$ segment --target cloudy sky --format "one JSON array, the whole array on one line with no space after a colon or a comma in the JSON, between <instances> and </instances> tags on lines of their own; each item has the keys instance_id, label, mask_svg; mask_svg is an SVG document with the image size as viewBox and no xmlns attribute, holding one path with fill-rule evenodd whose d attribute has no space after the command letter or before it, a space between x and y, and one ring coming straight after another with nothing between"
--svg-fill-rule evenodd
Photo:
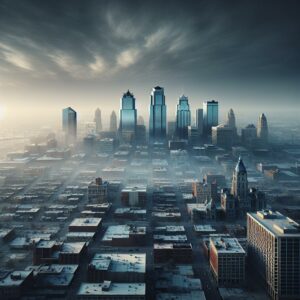
<instances>
[{"instance_id":1,"label":"cloudy sky","mask_svg":"<svg viewBox=\"0 0 300 300\"><path fill-rule=\"evenodd\" d=\"M241 119L258 115L261 111L277 116L281 111L295 116L295 105L300 111L300 21L300 4L298 0L275 1L211 1L128 1L61 0L57 1L0 0L0 117L7 121L26 119L24 113L31 120L58 121L61 107L72 105L84 119L92 118L93 111L98 105L105 114L119 109L119 98L128 87L136 96L138 110L146 119L149 102L149 94L152 87L159 84L165 87L166 98L170 116L173 116L177 98L183 93L188 95L193 110L201 106L203 101L211 99L219 100L222 115L232 106Z\"/></svg>"}]
</instances>

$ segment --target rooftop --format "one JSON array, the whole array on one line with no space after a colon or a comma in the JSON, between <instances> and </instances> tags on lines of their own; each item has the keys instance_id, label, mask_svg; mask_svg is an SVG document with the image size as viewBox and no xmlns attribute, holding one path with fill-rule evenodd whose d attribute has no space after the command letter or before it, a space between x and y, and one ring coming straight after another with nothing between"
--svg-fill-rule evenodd
<instances>
[{"instance_id":1,"label":"rooftop","mask_svg":"<svg viewBox=\"0 0 300 300\"><path fill-rule=\"evenodd\" d=\"M112 283L108 281L104 281L103 283L82 283L77 294L79 296L88 295L86 296L97 295L104 295L102 296L111 295L118 295L122 296L125 295L129 297L131 295L137 295L144 296L146 291L146 287L145 283Z\"/></svg>"},{"instance_id":2,"label":"rooftop","mask_svg":"<svg viewBox=\"0 0 300 300\"><path fill-rule=\"evenodd\" d=\"M77 218L73 220L69 226L85 226L83 227L89 226L93 227L95 226L99 226L102 220L101 218Z\"/></svg>"},{"instance_id":3,"label":"rooftop","mask_svg":"<svg viewBox=\"0 0 300 300\"><path fill-rule=\"evenodd\" d=\"M274 235L277 236L291 236L300 237L300 226L298 223L276 211L276 212L269 210L262 210L264 211L259 211L255 213L248 213L248 216L250 216L263 226L266 229Z\"/></svg>"},{"instance_id":4,"label":"rooftop","mask_svg":"<svg viewBox=\"0 0 300 300\"><path fill-rule=\"evenodd\" d=\"M245 254L245 252L244 250L236 238L222 237L211 237L210 240L210 244L214 245L218 253L236 253Z\"/></svg>"},{"instance_id":5,"label":"rooftop","mask_svg":"<svg viewBox=\"0 0 300 300\"><path fill-rule=\"evenodd\" d=\"M113 225L108 227L104 235L102 240L105 241L110 241L115 238L129 238L129 236L131 233L140 234L146 234L146 227L138 227L126 225Z\"/></svg>"}]
</instances>

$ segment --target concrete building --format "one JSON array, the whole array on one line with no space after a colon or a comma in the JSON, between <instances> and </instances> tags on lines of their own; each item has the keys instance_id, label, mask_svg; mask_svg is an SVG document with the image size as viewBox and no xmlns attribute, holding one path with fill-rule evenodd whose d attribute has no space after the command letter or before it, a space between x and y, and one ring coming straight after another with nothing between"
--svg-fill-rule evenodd
<instances>
[{"instance_id":1,"label":"concrete building","mask_svg":"<svg viewBox=\"0 0 300 300\"><path fill-rule=\"evenodd\" d=\"M300 225L291 219L285 216L280 213L267 210L263 210L255 213L247 213L247 230L248 252L250 264L254 270L265 282L267 291L273 300L277 300L296 299L300 299Z\"/></svg>"},{"instance_id":2,"label":"concrete building","mask_svg":"<svg viewBox=\"0 0 300 300\"><path fill-rule=\"evenodd\" d=\"M210 265L214 276L219 286L234 287L241 287L245 282L245 260L246 254L244 250L236 238L222 237L214 237L210 239Z\"/></svg>"},{"instance_id":3,"label":"concrete building","mask_svg":"<svg viewBox=\"0 0 300 300\"><path fill-rule=\"evenodd\" d=\"M88 185L88 200L91 202L99 203L103 203L107 202L108 187L108 183L103 181L101 177L97 178Z\"/></svg>"},{"instance_id":4,"label":"concrete building","mask_svg":"<svg viewBox=\"0 0 300 300\"><path fill-rule=\"evenodd\" d=\"M85 299L92 300L118 300L122 299L131 300L146 300L146 287L145 283L113 283L110 281L105 281L101 283L82 283L77 294L77 300L87 300Z\"/></svg>"},{"instance_id":5,"label":"concrete building","mask_svg":"<svg viewBox=\"0 0 300 300\"><path fill-rule=\"evenodd\" d=\"M217 126L214 126L211 128L212 132L212 144L213 144L226 149L230 149L232 146L234 142L234 138L235 136L234 131L235 133L234 128L228 126L228 125L221 124Z\"/></svg>"},{"instance_id":6,"label":"concrete building","mask_svg":"<svg viewBox=\"0 0 300 300\"><path fill-rule=\"evenodd\" d=\"M128 206L137 206L142 207L146 205L147 195L147 191L146 187L127 187L121 190L121 201L123 205Z\"/></svg>"},{"instance_id":7,"label":"concrete building","mask_svg":"<svg viewBox=\"0 0 300 300\"><path fill-rule=\"evenodd\" d=\"M109 280L115 282L145 282L146 266L146 254L140 253L120 254L122 253L101 253L94 256L91 262L88 267L88 282L101 282L105 280Z\"/></svg>"},{"instance_id":8,"label":"concrete building","mask_svg":"<svg viewBox=\"0 0 300 300\"><path fill-rule=\"evenodd\" d=\"M69 231L72 232L95 232L99 231L100 227L101 227L102 219L100 218L75 218L71 223L69 226Z\"/></svg>"}]
</instances>

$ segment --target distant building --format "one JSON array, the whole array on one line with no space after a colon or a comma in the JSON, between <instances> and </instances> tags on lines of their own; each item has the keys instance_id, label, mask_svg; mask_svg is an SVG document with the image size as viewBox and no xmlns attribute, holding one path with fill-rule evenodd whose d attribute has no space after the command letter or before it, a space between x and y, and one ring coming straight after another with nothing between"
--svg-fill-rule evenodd
<instances>
[{"instance_id":1,"label":"distant building","mask_svg":"<svg viewBox=\"0 0 300 300\"><path fill-rule=\"evenodd\" d=\"M204 127L203 127L205 135L210 135L211 133L211 128L218 125L218 102L214 100L210 101L208 101L203 103L203 123Z\"/></svg>"},{"instance_id":2,"label":"distant building","mask_svg":"<svg viewBox=\"0 0 300 300\"><path fill-rule=\"evenodd\" d=\"M102 126L101 111L98 107L95 112L94 121L96 125L96 132L101 132L102 130Z\"/></svg>"},{"instance_id":3,"label":"distant building","mask_svg":"<svg viewBox=\"0 0 300 300\"><path fill-rule=\"evenodd\" d=\"M278 212L265 210L247 214L247 233L249 264L254 270L265 282L267 291L273 300L296 299L300 299L300 225L294 221Z\"/></svg>"},{"instance_id":4,"label":"distant building","mask_svg":"<svg viewBox=\"0 0 300 300\"><path fill-rule=\"evenodd\" d=\"M241 137L242 143L246 146L250 147L254 146L255 142L257 139L257 132L256 128L254 124L250 124L243 128L242 127L241 133Z\"/></svg>"},{"instance_id":5,"label":"distant building","mask_svg":"<svg viewBox=\"0 0 300 300\"><path fill-rule=\"evenodd\" d=\"M266 116L265 116L263 112L259 117L259 118L257 126L257 137L260 142L263 146L267 145L268 141L268 125Z\"/></svg>"},{"instance_id":6,"label":"distant building","mask_svg":"<svg viewBox=\"0 0 300 300\"><path fill-rule=\"evenodd\" d=\"M88 282L101 282L105 280L109 280L113 282L145 282L146 266L146 254L142 253L132 253L128 254L116 253L99 253L94 256L91 262L88 266Z\"/></svg>"},{"instance_id":7,"label":"distant building","mask_svg":"<svg viewBox=\"0 0 300 300\"><path fill-rule=\"evenodd\" d=\"M114 152L115 148L115 139L111 138L103 138L99 140L97 140L95 141L97 152L111 154Z\"/></svg>"},{"instance_id":8,"label":"distant building","mask_svg":"<svg viewBox=\"0 0 300 300\"><path fill-rule=\"evenodd\" d=\"M235 196L231 194L229 189L222 189L221 192L221 206L224 213L227 221L232 221L236 220L238 211L237 200Z\"/></svg>"},{"instance_id":9,"label":"distant building","mask_svg":"<svg viewBox=\"0 0 300 300\"><path fill-rule=\"evenodd\" d=\"M199 146L201 141L201 136L199 131L197 127L193 126L188 126L188 141L189 145L193 147L194 146Z\"/></svg>"},{"instance_id":10,"label":"distant building","mask_svg":"<svg viewBox=\"0 0 300 300\"><path fill-rule=\"evenodd\" d=\"M236 128L236 122L235 115L233 109L230 109L227 116L227 125L231 128Z\"/></svg>"},{"instance_id":11,"label":"distant building","mask_svg":"<svg viewBox=\"0 0 300 300\"><path fill-rule=\"evenodd\" d=\"M170 138L170 139L174 138L176 130L176 122L174 121L168 121L168 128L167 132L168 134L168 138Z\"/></svg>"},{"instance_id":12,"label":"distant building","mask_svg":"<svg viewBox=\"0 0 300 300\"><path fill-rule=\"evenodd\" d=\"M62 114L62 127L65 134L67 143L73 143L76 141L77 133L77 114L75 110L70 107L63 109Z\"/></svg>"},{"instance_id":13,"label":"distant building","mask_svg":"<svg viewBox=\"0 0 300 300\"><path fill-rule=\"evenodd\" d=\"M110 116L110 131L112 132L116 132L117 130L117 116L115 112L116 111L112 111L111 115Z\"/></svg>"},{"instance_id":14,"label":"distant building","mask_svg":"<svg viewBox=\"0 0 300 300\"><path fill-rule=\"evenodd\" d=\"M222 237L211 237L210 240L210 265L214 276L219 286L226 287L242 287L245 282L245 260L246 254L244 250L236 238Z\"/></svg>"},{"instance_id":15,"label":"distant building","mask_svg":"<svg viewBox=\"0 0 300 300\"><path fill-rule=\"evenodd\" d=\"M151 96L150 112L149 129L149 135L150 139L154 140L157 139L164 139L166 136L166 129L167 115L165 101L164 88L157 86L152 89Z\"/></svg>"},{"instance_id":16,"label":"distant building","mask_svg":"<svg viewBox=\"0 0 300 300\"><path fill-rule=\"evenodd\" d=\"M142 145L146 143L146 126L141 124L136 126L136 139L135 137L136 143L141 145L142 143Z\"/></svg>"},{"instance_id":17,"label":"distant building","mask_svg":"<svg viewBox=\"0 0 300 300\"><path fill-rule=\"evenodd\" d=\"M142 207L146 205L147 197L147 191L146 187L127 187L121 190L121 201L123 205L128 206L133 206Z\"/></svg>"},{"instance_id":18,"label":"distant building","mask_svg":"<svg viewBox=\"0 0 300 300\"><path fill-rule=\"evenodd\" d=\"M212 144L228 149L230 149L234 143L235 133L234 129L228 126L228 125L221 124L217 126L214 126L211 128L212 132Z\"/></svg>"},{"instance_id":19,"label":"distant building","mask_svg":"<svg viewBox=\"0 0 300 300\"><path fill-rule=\"evenodd\" d=\"M132 93L129 90L125 93L124 93L121 99L120 120L119 130L122 141L123 140L126 142L131 142L134 140L136 132L137 118L137 112L135 104L135 98Z\"/></svg>"},{"instance_id":20,"label":"distant building","mask_svg":"<svg viewBox=\"0 0 300 300\"><path fill-rule=\"evenodd\" d=\"M103 182L102 178L98 177L100 178L96 178L95 181L91 182L88 186L88 199L90 202L103 203L107 202L108 192L108 184L107 182Z\"/></svg>"},{"instance_id":21,"label":"distant building","mask_svg":"<svg viewBox=\"0 0 300 300\"><path fill-rule=\"evenodd\" d=\"M146 287L145 283L113 283L110 281L104 281L99 283L81 283L79 290L77 293L76 299L81 300L108 300L106 299L113 300L127 299L130 300L146 300Z\"/></svg>"},{"instance_id":22,"label":"distant building","mask_svg":"<svg viewBox=\"0 0 300 300\"><path fill-rule=\"evenodd\" d=\"M203 132L203 109L197 109L196 112L196 126L198 129L200 136L202 136Z\"/></svg>"},{"instance_id":23,"label":"distant building","mask_svg":"<svg viewBox=\"0 0 300 300\"><path fill-rule=\"evenodd\" d=\"M188 96L187 98L184 94L179 98L179 102L177 106L176 119L176 128L177 136L181 139L188 139L188 128L191 124L191 114L188 101Z\"/></svg>"}]
</instances>

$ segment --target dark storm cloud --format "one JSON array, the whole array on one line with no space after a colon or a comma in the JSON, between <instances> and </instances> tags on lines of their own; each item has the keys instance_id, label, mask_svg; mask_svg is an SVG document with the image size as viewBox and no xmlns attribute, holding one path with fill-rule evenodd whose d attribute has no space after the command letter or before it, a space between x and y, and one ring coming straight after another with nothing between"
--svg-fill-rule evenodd
<instances>
[{"instance_id":1,"label":"dark storm cloud","mask_svg":"<svg viewBox=\"0 0 300 300\"><path fill-rule=\"evenodd\" d=\"M165 76L184 78L205 78L210 77L232 79L243 77L249 79L254 78L299 77L300 57L300 29L298 1L120 1L30 1L0 0L0 79L4 85L6 78L8 84L13 80L30 78L94 80L107 79L121 80L124 76L134 78L147 77L154 72Z\"/></svg>"}]
</instances>

